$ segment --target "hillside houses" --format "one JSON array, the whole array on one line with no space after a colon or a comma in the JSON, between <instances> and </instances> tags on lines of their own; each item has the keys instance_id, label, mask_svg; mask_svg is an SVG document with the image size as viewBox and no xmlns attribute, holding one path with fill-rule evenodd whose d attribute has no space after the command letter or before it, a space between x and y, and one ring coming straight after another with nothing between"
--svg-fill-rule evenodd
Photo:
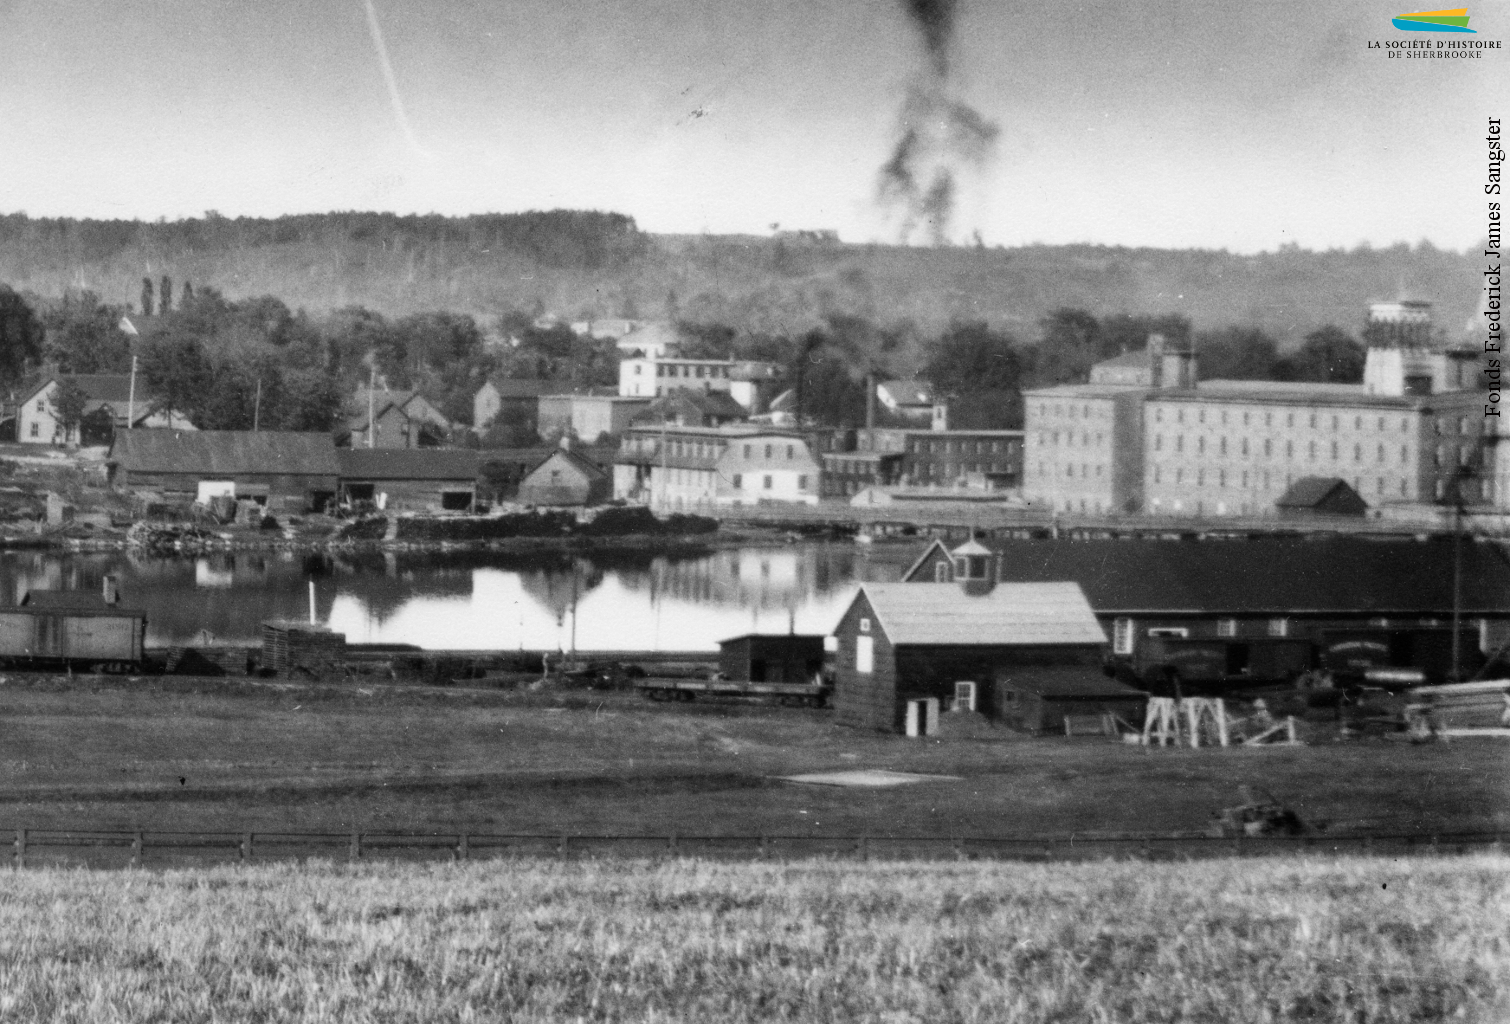
<instances>
[{"instance_id":1,"label":"hillside houses","mask_svg":"<svg viewBox=\"0 0 1510 1024\"><path fill-rule=\"evenodd\" d=\"M353 413L346 421L345 432L353 447L360 446L372 448L405 448L436 447L444 443L454 426L420 391L376 389L370 393L367 388L359 388L352 402Z\"/></svg>"}]
</instances>

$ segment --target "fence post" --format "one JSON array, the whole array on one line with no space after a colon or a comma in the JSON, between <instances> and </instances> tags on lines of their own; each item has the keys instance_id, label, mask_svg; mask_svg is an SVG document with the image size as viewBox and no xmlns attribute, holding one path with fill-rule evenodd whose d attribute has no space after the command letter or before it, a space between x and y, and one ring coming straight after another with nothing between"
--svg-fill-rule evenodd
<instances>
[{"instance_id":1,"label":"fence post","mask_svg":"<svg viewBox=\"0 0 1510 1024\"><path fill-rule=\"evenodd\" d=\"M28 834L28 830L24 829L17 829L14 844L14 861L16 868L23 868L25 864Z\"/></svg>"},{"instance_id":2,"label":"fence post","mask_svg":"<svg viewBox=\"0 0 1510 1024\"><path fill-rule=\"evenodd\" d=\"M253 856L254 844L253 833L248 832L243 834L239 847L239 856L240 860L245 861L251 860Z\"/></svg>"},{"instance_id":3,"label":"fence post","mask_svg":"<svg viewBox=\"0 0 1510 1024\"><path fill-rule=\"evenodd\" d=\"M459 836L455 853L457 861L466 862L469 858L469 835L463 831Z\"/></svg>"},{"instance_id":4,"label":"fence post","mask_svg":"<svg viewBox=\"0 0 1510 1024\"><path fill-rule=\"evenodd\" d=\"M361 833L354 831L351 835L350 839L349 854L349 859L353 861L358 860L362 857L362 840Z\"/></svg>"},{"instance_id":5,"label":"fence post","mask_svg":"<svg viewBox=\"0 0 1510 1024\"><path fill-rule=\"evenodd\" d=\"M143 834L141 831L133 832L131 847L131 858L130 863L132 867L140 866L142 858L143 846Z\"/></svg>"},{"instance_id":6,"label":"fence post","mask_svg":"<svg viewBox=\"0 0 1510 1024\"><path fill-rule=\"evenodd\" d=\"M677 856L678 846L677 837L675 833L671 833L668 837L667 844L668 854L672 856Z\"/></svg>"},{"instance_id":7,"label":"fence post","mask_svg":"<svg viewBox=\"0 0 1510 1024\"><path fill-rule=\"evenodd\" d=\"M558 846L558 856L563 859L567 858L568 854L569 840L569 836L563 834L560 838Z\"/></svg>"},{"instance_id":8,"label":"fence post","mask_svg":"<svg viewBox=\"0 0 1510 1024\"><path fill-rule=\"evenodd\" d=\"M768 859L770 854L769 847L769 840L767 836L763 834L759 837L758 851L760 859Z\"/></svg>"},{"instance_id":9,"label":"fence post","mask_svg":"<svg viewBox=\"0 0 1510 1024\"><path fill-rule=\"evenodd\" d=\"M857 857L862 861L868 861L869 857L869 843L868 836L862 835L857 839L856 851Z\"/></svg>"}]
</instances>

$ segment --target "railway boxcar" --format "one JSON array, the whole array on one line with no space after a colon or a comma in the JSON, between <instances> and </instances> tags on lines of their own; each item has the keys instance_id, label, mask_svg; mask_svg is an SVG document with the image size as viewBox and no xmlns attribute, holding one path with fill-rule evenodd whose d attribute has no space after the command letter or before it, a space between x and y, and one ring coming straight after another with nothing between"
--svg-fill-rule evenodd
<instances>
[{"instance_id":1,"label":"railway boxcar","mask_svg":"<svg viewBox=\"0 0 1510 1024\"><path fill-rule=\"evenodd\" d=\"M1342 682L1353 682L1376 676L1386 670L1415 670L1419 675L1419 682L1438 684L1448 681L1452 673L1453 645L1451 628L1430 627L1323 630L1318 640L1320 664ZM1461 671L1471 674L1483 666L1486 660L1481 648L1478 630L1464 629L1459 632L1459 658Z\"/></svg>"},{"instance_id":2,"label":"railway boxcar","mask_svg":"<svg viewBox=\"0 0 1510 1024\"><path fill-rule=\"evenodd\" d=\"M107 579L103 595L69 591L30 591L17 606L0 609L0 665L12 668L68 668L82 670L129 671L143 666L146 620L145 611L117 607L113 581Z\"/></svg>"}]
</instances>

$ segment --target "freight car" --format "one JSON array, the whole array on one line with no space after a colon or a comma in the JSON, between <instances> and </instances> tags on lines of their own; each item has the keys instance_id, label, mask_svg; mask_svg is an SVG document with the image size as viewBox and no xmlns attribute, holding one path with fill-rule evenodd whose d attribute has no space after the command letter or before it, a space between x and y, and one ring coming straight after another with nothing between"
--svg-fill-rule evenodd
<instances>
[{"instance_id":1,"label":"freight car","mask_svg":"<svg viewBox=\"0 0 1510 1024\"><path fill-rule=\"evenodd\" d=\"M131 672L144 668L146 612L118 607L113 579L107 579L102 594L35 590L28 593L19 605L0 609L0 667L43 670L66 669L81 671Z\"/></svg>"},{"instance_id":2,"label":"freight car","mask_svg":"<svg viewBox=\"0 0 1510 1024\"><path fill-rule=\"evenodd\" d=\"M1149 637L1132 658L1120 659L1110 667L1114 675L1155 695L1182 696L1205 695L1291 684L1308 672L1322 670L1339 686L1403 686L1445 682L1452 671L1452 630L1438 627L1369 628L1324 630L1312 637L1266 638L1186 637ZM1473 673L1485 663L1476 630L1460 632L1459 656L1462 672Z\"/></svg>"}]
</instances>

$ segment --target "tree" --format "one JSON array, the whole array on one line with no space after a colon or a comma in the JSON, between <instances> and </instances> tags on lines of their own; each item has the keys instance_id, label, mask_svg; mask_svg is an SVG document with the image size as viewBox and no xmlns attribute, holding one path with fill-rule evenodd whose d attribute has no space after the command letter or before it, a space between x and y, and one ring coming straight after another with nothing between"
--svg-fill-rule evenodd
<instances>
[{"instance_id":1,"label":"tree","mask_svg":"<svg viewBox=\"0 0 1510 1024\"><path fill-rule=\"evenodd\" d=\"M144 276L142 280L141 297L141 312L144 317L151 317L154 312L154 290L151 278Z\"/></svg>"},{"instance_id":2,"label":"tree","mask_svg":"<svg viewBox=\"0 0 1510 1024\"><path fill-rule=\"evenodd\" d=\"M1107 341L1099 321L1091 314L1083 310L1062 307L1053 311L1039 322L1041 333L1038 343L1029 351L1031 368L1026 375L1034 386L1049 386L1085 382L1094 363L1116 353L1107 351Z\"/></svg>"},{"instance_id":3,"label":"tree","mask_svg":"<svg viewBox=\"0 0 1510 1024\"><path fill-rule=\"evenodd\" d=\"M1010 335L993 331L983 322L954 322L939 339L925 368L924 375L937 389L945 393L961 393L978 390L1016 390L1020 388L1022 375L1022 360L1016 341Z\"/></svg>"},{"instance_id":4,"label":"tree","mask_svg":"<svg viewBox=\"0 0 1510 1024\"><path fill-rule=\"evenodd\" d=\"M1293 355L1281 361L1276 371L1285 380L1338 383L1357 383L1362 382L1367 353L1363 345L1344 331L1330 324L1307 334L1300 349Z\"/></svg>"},{"instance_id":5,"label":"tree","mask_svg":"<svg viewBox=\"0 0 1510 1024\"><path fill-rule=\"evenodd\" d=\"M1258 328L1228 327L1217 331L1200 333L1197 337L1196 348L1199 361L1199 372L1202 379L1269 380L1276 379L1276 370L1280 363L1276 342Z\"/></svg>"},{"instance_id":6,"label":"tree","mask_svg":"<svg viewBox=\"0 0 1510 1024\"><path fill-rule=\"evenodd\" d=\"M129 339L118 325L123 312L120 308L104 305L93 292L70 292L43 312L41 319L45 328L44 358L62 374L123 373L129 371L131 351Z\"/></svg>"},{"instance_id":7,"label":"tree","mask_svg":"<svg viewBox=\"0 0 1510 1024\"><path fill-rule=\"evenodd\" d=\"M951 420L974 429L1019 429L1023 420L1021 397L1023 360L1015 340L1009 335L993 331L984 322L956 322L940 338L924 372L939 393L949 401Z\"/></svg>"},{"instance_id":8,"label":"tree","mask_svg":"<svg viewBox=\"0 0 1510 1024\"><path fill-rule=\"evenodd\" d=\"M161 280L159 295L159 314L166 314L170 312L172 308L172 282L169 276L165 274Z\"/></svg>"},{"instance_id":9,"label":"tree","mask_svg":"<svg viewBox=\"0 0 1510 1024\"><path fill-rule=\"evenodd\" d=\"M72 434L83 420L88 398L87 394L71 379L65 377L60 382L51 402L55 414L59 423L63 428L65 438Z\"/></svg>"},{"instance_id":10,"label":"tree","mask_svg":"<svg viewBox=\"0 0 1510 1024\"><path fill-rule=\"evenodd\" d=\"M41 357L45 333L44 326L26 300L7 285L0 284L0 380L14 381Z\"/></svg>"},{"instance_id":11,"label":"tree","mask_svg":"<svg viewBox=\"0 0 1510 1024\"><path fill-rule=\"evenodd\" d=\"M156 338L145 345L140 368L146 389L155 395L168 411L188 416L197 426L201 426L208 403L213 401L214 372L200 344L192 338L174 335Z\"/></svg>"}]
</instances>

